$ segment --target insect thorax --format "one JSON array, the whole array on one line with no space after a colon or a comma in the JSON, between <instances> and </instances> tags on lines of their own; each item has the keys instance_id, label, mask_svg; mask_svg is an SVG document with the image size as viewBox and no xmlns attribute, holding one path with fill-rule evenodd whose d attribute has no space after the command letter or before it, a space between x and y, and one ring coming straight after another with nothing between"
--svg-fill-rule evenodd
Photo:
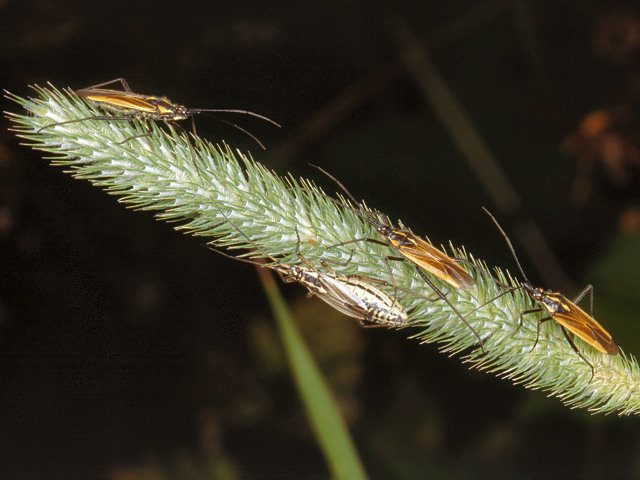
<instances>
[{"instance_id":1,"label":"insect thorax","mask_svg":"<svg viewBox=\"0 0 640 480\"><path fill-rule=\"evenodd\" d=\"M394 247L405 246L411 243L404 232L394 230L390 227L386 226L381 226L383 227L378 228L378 232L383 236L387 238L388 240Z\"/></svg>"},{"instance_id":2,"label":"insect thorax","mask_svg":"<svg viewBox=\"0 0 640 480\"><path fill-rule=\"evenodd\" d=\"M165 117L168 119L176 121L183 120L189 117L188 111L186 107L172 103L167 97L154 97L149 101L156 108L156 112L149 115L151 116L156 115L161 117Z\"/></svg>"},{"instance_id":3,"label":"insect thorax","mask_svg":"<svg viewBox=\"0 0 640 480\"><path fill-rule=\"evenodd\" d=\"M320 285L318 272L298 266L293 266L288 269L286 277L290 279L291 282L298 282L304 286L313 293L318 293L318 291L323 290Z\"/></svg>"},{"instance_id":4,"label":"insect thorax","mask_svg":"<svg viewBox=\"0 0 640 480\"><path fill-rule=\"evenodd\" d=\"M551 290L545 290L539 287L535 288L529 285L527 289L534 301L538 302L552 315L560 313L566 313L570 311L570 306L568 300L561 294L554 292Z\"/></svg>"},{"instance_id":5,"label":"insect thorax","mask_svg":"<svg viewBox=\"0 0 640 480\"><path fill-rule=\"evenodd\" d=\"M556 293L548 289L545 293L541 301L543 305L550 313L557 314L561 313L568 314L571 310L570 303L562 294Z\"/></svg>"}]
</instances>

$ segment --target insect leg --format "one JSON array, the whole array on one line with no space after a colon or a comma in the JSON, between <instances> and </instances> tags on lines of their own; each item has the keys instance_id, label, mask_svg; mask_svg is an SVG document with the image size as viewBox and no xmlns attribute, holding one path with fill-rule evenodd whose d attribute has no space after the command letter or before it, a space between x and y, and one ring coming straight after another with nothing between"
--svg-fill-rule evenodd
<instances>
[{"instance_id":1,"label":"insect leg","mask_svg":"<svg viewBox=\"0 0 640 480\"><path fill-rule=\"evenodd\" d=\"M434 284L418 266L415 267L421 277L433 291L437 294L439 298L446 302L448 306L452 309L468 328L471 330L478 340L481 349L483 353L486 353L484 349L484 342L480 336L477 332L467 321L455 307L448 299L444 293Z\"/></svg>"},{"instance_id":2,"label":"insect leg","mask_svg":"<svg viewBox=\"0 0 640 480\"><path fill-rule=\"evenodd\" d=\"M519 324L518 326L511 336L512 337L516 335L516 334L520 329L523 325L523 317L528 314L535 313L543 311L543 309L541 308L536 308L534 309L530 309L522 311L520 315ZM540 323L541 323L547 319L552 318L550 317L545 317L545 319L541 320ZM536 339L536 345L537 343L537 337ZM539 327L538 329L538 334L539 332ZM535 343L534 346L535 348Z\"/></svg>"},{"instance_id":3,"label":"insect leg","mask_svg":"<svg viewBox=\"0 0 640 480\"><path fill-rule=\"evenodd\" d=\"M98 84L87 87L81 90L87 90L99 88L119 82L123 88L126 92L132 93L132 91L124 78L117 78L112 80Z\"/></svg>"},{"instance_id":4,"label":"insect leg","mask_svg":"<svg viewBox=\"0 0 640 480\"><path fill-rule=\"evenodd\" d=\"M187 142L191 158L192 163L200 180L204 181L202 177L201 172L196 159L195 151L188 134L187 134L185 129L176 123L171 121L166 121L165 119L164 123L170 128L174 128L178 130L181 137L184 134L185 141ZM194 132L193 132L192 136L196 141L197 137L195 135L195 123L193 123ZM150 129L149 136L152 132ZM138 138L136 137L130 137L133 138Z\"/></svg>"},{"instance_id":5,"label":"insect leg","mask_svg":"<svg viewBox=\"0 0 640 480\"><path fill-rule=\"evenodd\" d=\"M97 116L85 117L80 119L76 119L53 123L42 127L36 131L37 134L48 128L60 125L81 122L89 120L123 120L130 121L134 117L130 116L111 117L113 116Z\"/></svg>"},{"instance_id":6,"label":"insect leg","mask_svg":"<svg viewBox=\"0 0 640 480\"><path fill-rule=\"evenodd\" d=\"M332 272L334 271L330 268L328 264L330 263L335 265L339 265L343 267L345 267L350 264L353 258L354 252L353 250L352 250L349 257L348 257L346 261L342 262L332 259L323 259L322 258L321 263L328 271Z\"/></svg>"},{"instance_id":7,"label":"insect leg","mask_svg":"<svg viewBox=\"0 0 640 480\"><path fill-rule=\"evenodd\" d=\"M149 129L148 133L137 135L129 137L124 140L120 142L116 143L116 145L121 145L129 141L137 138L141 138L151 136L153 133L151 129Z\"/></svg>"},{"instance_id":8,"label":"insect leg","mask_svg":"<svg viewBox=\"0 0 640 480\"><path fill-rule=\"evenodd\" d=\"M365 241L378 244L379 245L386 246L390 246L390 243L376 239L365 237L361 238L359 238L339 243L331 245L326 248L329 248L343 246L349 244L358 242Z\"/></svg>"},{"instance_id":9,"label":"insect leg","mask_svg":"<svg viewBox=\"0 0 640 480\"><path fill-rule=\"evenodd\" d=\"M572 348L578 356L590 366L592 374L589 383L593 379L595 375L595 371L594 367L584 356L579 350L564 327L561 324L560 327L567 341L568 341Z\"/></svg>"},{"instance_id":10,"label":"insect leg","mask_svg":"<svg viewBox=\"0 0 640 480\"><path fill-rule=\"evenodd\" d=\"M406 258L402 257L387 256L385 259L387 270L391 279L392 279L393 285L396 291L398 290L389 262L390 260L395 261L401 261L406 262L407 260ZM436 301L440 298L442 298L441 294L442 295L446 296L444 293L440 292L440 295L434 298L430 298L422 295L417 295L426 300L431 302Z\"/></svg>"},{"instance_id":11,"label":"insect leg","mask_svg":"<svg viewBox=\"0 0 640 480\"><path fill-rule=\"evenodd\" d=\"M540 319L537 325L536 338L534 344L530 350L530 352L534 350L539 340L540 329L542 324L543 323L553 318L549 316ZM541 308L539 309L532 309L523 311L520 316L520 324L514 332L511 337L522 327L523 323L523 316L527 314L536 313L544 310Z\"/></svg>"},{"instance_id":12,"label":"insect leg","mask_svg":"<svg viewBox=\"0 0 640 480\"><path fill-rule=\"evenodd\" d=\"M397 298L398 288L396 282L395 283L395 278L391 269L389 261L389 257L385 257L385 263L389 277L391 280L392 285L394 289L393 305L395 305L398 303Z\"/></svg>"},{"instance_id":13,"label":"insect leg","mask_svg":"<svg viewBox=\"0 0 640 480\"><path fill-rule=\"evenodd\" d=\"M295 253L305 265L309 268L315 271L316 269L302 254L300 251L301 240L298 229L296 224L295 230L297 239L297 240Z\"/></svg>"},{"instance_id":14,"label":"insect leg","mask_svg":"<svg viewBox=\"0 0 640 480\"><path fill-rule=\"evenodd\" d=\"M593 316L593 307L594 289L593 285L589 284L575 297L573 301L573 303L577 304L588 292L590 295L590 315Z\"/></svg>"},{"instance_id":15,"label":"insect leg","mask_svg":"<svg viewBox=\"0 0 640 480\"><path fill-rule=\"evenodd\" d=\"M498 281L494 279L498 285L507 290L486 301L479 306L475 308L464 316L468 317L474 313L505 295L511 293L515 290L519 289L519 287L512 287L505 285ZM514 332L513 336L517 332Z\"/></svg>"}]
</instances>

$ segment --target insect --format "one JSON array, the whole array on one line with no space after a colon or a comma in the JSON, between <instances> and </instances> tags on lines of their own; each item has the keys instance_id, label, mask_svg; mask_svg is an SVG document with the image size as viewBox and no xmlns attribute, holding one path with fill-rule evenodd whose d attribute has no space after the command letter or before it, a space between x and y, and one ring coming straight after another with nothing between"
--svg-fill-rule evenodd
<instances>
[{"instance_id":1,"label":"insect","mask_svg":"<svg viewBox=\"0 0 640 480\"><path fill-rule=\"evenodd\" d=\"M400 228L394 228L388 216L379 212L369 212L378 217L378 221L368 214L365 219L376 228L379 234L386 238L392 246L396 248L403 256L455 288L461 288L468 291L475 285L475 281L471 275L454 260L416 235L409 229L400 224Z\"/></svg>"},{"instance_id":2,"label":"insect","mask_svg":"<svg viewBox=\"0 0 640 480\"><path fill-rule=\"evenodd\" d=\"M335 246L362 241L366 241L394 247L403 257L387 257L388 260L409 260L416 266L416 270L425 282L457 315L475 335L483 349L483 341L477 332L449 301L446 296L425 274L421 269L422 268L457 289L470 290L475 284L475 279L453 259L413 233L410 229L401 224L399 228L395 228L387 215L381 212L369 210L363 203L357 201L345 186L337 179L320 167L312 165L333 180L346 194L351 201L358 207L354 211L377 230L380 235L386 238L387 242L370 238L360 238L341 243ZM349 207L343 203L335 202L341 205Z\"/></svg>"},{"instance_id":3,"label":"insect","mask_svg":"<svg viewBox=\"0 0 640 480\"><path fill-rule=\"evenodd\" d=\"M212 109L190 108L175 103L164 97L134 93L124 78L118 78L113 80L75 91L76 95L116 115L98 115L49 124L40 128L37 133L54 126L90 120L107 120L112 121L125 120L129 121L133 119L162 121L166 123L179 121L191 118L193 131L195 135L195 124L194 115L204 112L233 113L248 115L258 118L279 127L280 125L267 117L250 111L234 109ZM252 138L263 148L264 147L255 136L237 125L231 124ZM103 87L119 82L124 90L107 89Z\"/></svg>"},{"instance_id":4,"label":"insect","mask_svg":"<svg viewBox=\"0 0 640 480\"><path fill-rule=\"evenodd\" d=\"M616 355L619 350L617 345L613 342L612 337L593 317L593 285L587 285L572 301L560 293L538 287L534 287L527 277L522 268L509 237L495 218L484 206L482 209L488 214L503 236L525 281L518 287L526 291L531 298L542 307L523 311L520 316L520 327L522 324L524 315L544 311L550 316L541 319L538 325L537 343L541 323L553 319L559 324L564 335L574 351L591 367L593 377L594 367L580 352L566 330L568 330L602 353ZM588 314L576 304L588 293L590 293L590 314Z\"/></svg>"},{"instance_id":5,"label":"insect","mask_svg":"<svg viewBox=\"0 0 640 480\"><path fill-rule=\"evenodd\" d=\"M270 268L276 272L285 283L298 282L308 290L308 296L315 296L342 313L355 319L360 326L368 328L373 327L400 327L406 325L408 320L408 314L398 301L369 283L375 281L384 284L388 282L356 275L337 275L325 260L320 262L327 272L318 271L300 252L300 237L296 229L297 240L296 255L305 265L288 265L273 257L262 250L245 234L219 209L220 212L239 234L252 244L264 256L273 261L276 265L269 265L242 258L232 256L211 247L212 249L225 256L248 263Z\"/></svg>"}]
</instances>

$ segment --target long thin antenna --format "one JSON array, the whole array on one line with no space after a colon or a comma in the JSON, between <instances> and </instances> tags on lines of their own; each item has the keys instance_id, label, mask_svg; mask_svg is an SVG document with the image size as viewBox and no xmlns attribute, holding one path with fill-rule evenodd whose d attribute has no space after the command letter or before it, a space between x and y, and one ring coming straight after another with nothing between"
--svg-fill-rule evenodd
<instances>
[{"instance_id":1,"label":"long thin antenna","mask_svg":"<svg viewBox=\"0 0 640 480\"><path fill-rule=\"evenodd\" d=\"M508 246L523 277L527 283L531 283L530 282L523 269L515 252L515 250L510 239L506 233L496 219L487 208L483 206L482 208L485 212L492 220L501 233L505 240Z\"/></svg>"},{"instance_id":2,"label":"long thin antenna","mask_svg":"<svg viewBox=\"0 0 640 480\"><path fill-rule=\"evenodd\" d=\"M195 108L193 109L187 109L187 114L198 114L204 112L229 113L233 113L242 114L254 117L260 119L277 127L281 129L281 125L273 120L263 115L253 112L244 110L236 109L207 109Z\"/></svg>"},{"instance_id":3,"label":"long thin antenna","mask_svg":"<svg viewBox=\"0 0 640 480\"><path fill-rule=\"evenodd\" d=\"M218 116L210 116L220 122L235 128L246 135L254 141L255 141L258 146L264 150L266 150L266 148L262 142L254 135L250 132L244 128L240 126L235 123L222 118L216 117ZM192 124L195 132L195 125L194 116L191 116L192 120Z\"/></svg>"},{"instance_id":4,"label":"long thin antenna","mask_svg":"<svg viewBox=\"0 0 640 480\"><path fill-rule=\"evenodd\" d=\"M378 228L384 225L391 225L390 219L384 214L376 210L372 211L367 208L364 202L358 202L344 184L331 174L322 168L313 164L309 163L307 164L317 169L336 183L340 188L355 205L358 206L359 211L341 203L326 195L324 196L338 205L349 208L364 219L366 221L375 228ZM374 220L371 216L380 214L378 215L385 215L386 223Z\"/></svg>"},{"instance_id":5,"label":"long thin antenna","mask_svg":"<svg viewBox=\"0 0 640 480\"><path fill-rule=\"evenodd\" d=\"M314 168L320 171L325 175L335 182L354 204L360 206L362 209L361 205L344 185L344 184L331 174L325 170L321 167L311 163L307 164Z\"/></svg>"}]
</instances>

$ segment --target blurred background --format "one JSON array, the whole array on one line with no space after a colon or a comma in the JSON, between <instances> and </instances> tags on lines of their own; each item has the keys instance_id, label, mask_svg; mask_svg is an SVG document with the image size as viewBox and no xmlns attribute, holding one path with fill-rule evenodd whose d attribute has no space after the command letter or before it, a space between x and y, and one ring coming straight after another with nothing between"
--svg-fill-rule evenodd
<instances>
[{"instance_id":1,"label":"blurred background","mask_svg":"<svg viewBox=\"0 0 640 480\"><path fill-rule=\"evenodd\" d=\"M339 177L356 195L439 244L451 240L491 263L515 270L508 249L480 206L491 208L512 235L532 283L561 290L571 298L587 283L595 284L595 315L626 352L640 352L640 115L640 8L636 2L545 1L341 2L130 2L32 1L0 0L0 83L13 94L30 95L30 83L80 88L123 76L135 92L164 95L189 107L250 109L283 123L281 130L249 118L232 118L268 146L265 152L232 127L203 116L197 119L199 135L246 150L278 172L314 178L332 193L336 188L306 163L318 164ZM47 165L41 154L19 145L2 118L0 134L0 477L10 479L321 479L329 476L286 368L278 336L254 268L220 257L146 213L128 211L110 196ZM371 479L473 478L640 478L640 422L634 418L595 416L563 407L559 401L466 368L457 359L438 354L436 345L420 345L406 338L412 331L363 330L321 302L304 299L304 289L294 284L282 288L337 396ZM18 107L3 99L2 110L18 111Z\"/></svg>"}]
</instances>

